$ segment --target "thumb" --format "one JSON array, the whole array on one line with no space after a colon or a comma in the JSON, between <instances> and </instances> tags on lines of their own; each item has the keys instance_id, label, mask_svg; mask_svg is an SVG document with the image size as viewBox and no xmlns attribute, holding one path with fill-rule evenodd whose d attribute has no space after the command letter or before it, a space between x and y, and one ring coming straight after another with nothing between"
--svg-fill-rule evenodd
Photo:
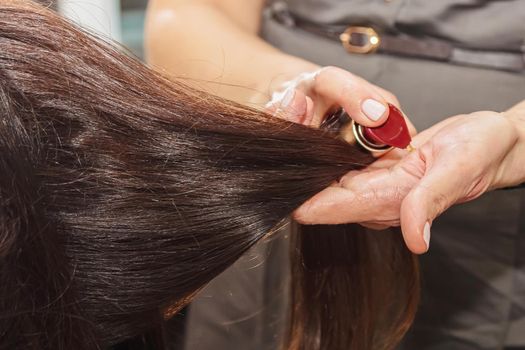
<instances>
[{"instance_id":1,"label":"thumb","mask_svg":"<svg viewBox=\"0 0 525 350\"><path fill-rule=\"evenodd\" d=\"M438 216L455 203L456 203L461 196L462 189L465 188L463 177L457 175L462 173L456 166L442 162L439 164L434 164L432 167L402 201L401 208L400 218L403 235L408 248L414 253L419 254L425 253L429 248L432 221Z\"/></svg>"}]
</instances>

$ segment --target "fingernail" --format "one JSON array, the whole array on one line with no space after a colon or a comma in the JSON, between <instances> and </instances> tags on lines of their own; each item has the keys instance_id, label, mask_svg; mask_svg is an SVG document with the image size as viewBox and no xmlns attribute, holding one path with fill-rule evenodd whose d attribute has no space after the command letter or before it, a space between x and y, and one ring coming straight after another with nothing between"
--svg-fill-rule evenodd
<instances>
[{"instance_id":1,"label":"fingernail","mask_svg":"<svg viewBox=\"0 0 525 350\"><path fill-rule=\"evenodd\" d=\"M295 89L287 89L281 101L281 108L283 108L284 109L289 107L295 95Z\"/></svg>"},{"instance_id":2,"label":"fingernail","mask_svg":"<svg viewBox=\"0 0 525 350\"><path fill-rule=\"evenodd\" d=\"M380 119L386 110L386 106L381 103L375 100L371 99L366 99L362 104L362 109L364 113L367 117L373 121L376 121Z\"/></svg>"},{"instance_id":3,"label":"fingernail","mask_svg":"<svg viewBox=\"0 0 525 350\"><path fill-rule=\"evenodd\" d=\"M431 232L430 231L430 226L429 222L426 222L424 227L423 234L423 238L428 250L429 248Z\"/></svg>"}]
</instances>

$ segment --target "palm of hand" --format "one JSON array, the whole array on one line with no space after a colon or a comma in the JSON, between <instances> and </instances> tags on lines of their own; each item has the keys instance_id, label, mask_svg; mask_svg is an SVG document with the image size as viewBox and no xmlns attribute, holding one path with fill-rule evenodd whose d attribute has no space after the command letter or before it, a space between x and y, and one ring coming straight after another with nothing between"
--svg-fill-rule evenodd
<instances>
[{"instance_id":1,"label":"palm of hand","mask_svg":"<svg viewBox=\"0 0 525 350\"><path fill-rule=\"evenodd\" d=\"M354 171L347 174L335 185L326 189L308 201L296 211L295 216L300 222L333 224L356 222L374 228L381 228L401 225L405 239L410 249L418 254L428 249L422 239L423 226L432 220L453 204L474 199L486 191L507 181L501 170L505 163L505 159L517 138L516 132L511 123L500 114L495 112L478 112L468 115L462 115L446 119L414 137L413 144L417 149L412 152L397 150L390 152L362 171Z\"/></svg>"}]
</instances>

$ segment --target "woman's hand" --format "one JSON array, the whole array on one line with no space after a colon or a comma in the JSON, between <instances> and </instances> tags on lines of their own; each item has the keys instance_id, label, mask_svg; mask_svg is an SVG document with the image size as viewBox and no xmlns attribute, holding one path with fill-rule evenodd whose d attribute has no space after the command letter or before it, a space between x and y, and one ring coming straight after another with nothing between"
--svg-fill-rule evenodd
<instances>
[{"instance_id":1,"label":"woman's hand","mask_svg":"<svg viewBox=\"0 0 525 350\"><path fill-rule=\"evenodd\" d=\"M183 79L186 83L228 99L257 108L267 107L268 111L279 117L307 125L319 126L329 109L341 106L359 123L365 126L378 126L385 122L388 115L387 102L398 105L397 99L390 93L342 69L331 67L322 68L311 62L282 52L265 42L257 36L264 0L151 0L148 5L145 33L145 52L148 63L173 79Z\"/></svg>"},{"instance_id":2,"label":"woman's hand","mask_svg":"<svg viewBox=\"0 0 525 350\"><path fill-rule=\"evenodd\" d=\"M280 87L274 92L271 101L266 105L269 112L279 117L298 123L315 127L319 127L328 112L342 106L349 115L359 124L372 127L382 125L388 117L388 108L387 103L391 103L399 107L399 102L393 94L345 70L335 67L325 67L310 72L302 73L293 79L280 83ZM410 124L411 130L415 130Z\"/></svg>"},{"instance_id":3,"label":"woman's hand","mask_svg":"<svg viewBox=\"0 0 525 350\"><path fill-rule=\"evenodd\" d=\"M516 185L525 181L525 126L524 115L509 113L481 112L449 118L416 136L413 141L416 150L411 153L400 151L386 159L381 159L363 171L350 172L335 185L324 190L303 204L293 215L300 222L310 224L362 223L366 226L380 227L401 225L406 244L413 253L422 253L428 250L431 222L453 204L469 201L492 189Z\"/></svg>"}]
</instances>

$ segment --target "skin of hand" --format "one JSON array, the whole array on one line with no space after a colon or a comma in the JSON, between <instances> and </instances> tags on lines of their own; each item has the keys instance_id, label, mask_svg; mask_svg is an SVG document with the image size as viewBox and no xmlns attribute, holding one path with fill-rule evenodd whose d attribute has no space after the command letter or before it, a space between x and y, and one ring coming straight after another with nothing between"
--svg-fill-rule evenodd
<instances>
[{"instance_id":1,"label":"skin of hand","mask_svg":"<svg viewBox=\"0 0 525 350\"><path fill-rule=\"evenodd\" d=\"M392 94L350 73L335 67L321 68L315 64L279 51L257 36L264 0L149 0L145 34L146 57L149 63L170 77L180 79L216 94L255 107L263 107L270 99L270 94L283 88L283 83L291 81L305 73L317 72L314 79L302 81L267 109L278 116L307 125L318 126L326 112L336 105L342 106L360 124L371 127L381 125L387 117L386 101L398 105L397 100ZM480 112L448 119L414 137L415 152L409 154L399 150L388 153L364 171L347 174L340 182L315 196L296 211L295 218L305 223L328 223L359 222L368 226L381 227L401 224L408 247L417 254L429 249L424 239L425 223L429 227L433 219L452 204L473 199L490 189L511 185L523 181L525 152L523 144L525 108L525 103L504 114L492 112Z\"/></svg>"},{"instance_id":2,"label":"skin of hand","mask_svg":"<svg viewBox=\"0 0 525 350\"><path fill-rule=\"evenodd\" d=\"M525 182L525 102L504 113L483 111L449 118L415 136L412 144L417 148L412 152L396 150L379 159L365 170L347 173L339 182L319 193L301 206L294 214L295 220L307 224L326 224L359 223L374 228L385 228L391 226L401 226L406 244L411 251L418 254L426 252L429 248L430 228L434 219L452 205L473 200L489 190L517 185Z\"/></svg>"},{"instance_id":3,"label":"skin of hand","mask_svg":"<svg viewBox=\"0 0 525 350\"><path fill-rule=\"evenodd\" d=\"M283 89L274 95L270 103L266 105L267 111L279 117L293 122L316 127L320 126L324 118L329 112L341 107L358 123L367 126L378 126L384 123L388 117L388 108L386 103L390 103L399 107L399 102L393 94L386 90L372 84L364 79L338 67L326 66L311 72L306 72L301 74L293 80L282 83ZM415 134L415 129L408 119L407 121L411 133Z\"/></svg>"},{"instance_id":4,"label":"skin of hand","mask_svg":"<svg viewBox=\"0 0 525 350\"><path fill-rule=\"evenodd\" d=\"M264 0L151 0L148 5L145 29L145 50L148 63L172 79L178 79L217 95L257 108L264 108L273 93L282 90L284 83L315 72L315 79L305 79L277 100L267 110L282 118L315 126L320 124L327 111L336 106L342 106L359 124L372 127L382 125L388 117L387 102L399 105L394 95L345 70L334 67L322 68L315 64L281 52L257 36Z\"/></svg>"}]
</instances>

